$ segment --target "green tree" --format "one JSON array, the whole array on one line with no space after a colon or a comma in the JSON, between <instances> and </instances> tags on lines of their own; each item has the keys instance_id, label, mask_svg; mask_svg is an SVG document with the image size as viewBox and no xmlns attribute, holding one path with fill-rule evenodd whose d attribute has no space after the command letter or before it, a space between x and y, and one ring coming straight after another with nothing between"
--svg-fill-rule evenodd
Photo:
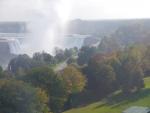
<instances>
[{"instance_id":1,"label":"green tree","mask_svg":"<svg viewBox=\"0 0 150 113\"><path fill-rule=\"evenodd\" d=\"M37 67L39 68L34 68L26 74L27 75L23 77L23 80L30 83L36 87L39 87L43 89L47 92L50 99L49 102L49 106L54 113L58 113L62 111L62 109L67 97L66 94L66 89L63 82L60 78L60 77L56 75L53 71L53 70L48 67Z\"/></svg>"},{"instance_id":2,"label":"green tree","mask_svg":"<svg viewBox=\"0 0 150 113\"><path fill-rule=\"evenodd\" d=\"M143 68L142 70L141 66L143 59L143 55L140 50L135 47L132 46L132 47L126 49L120 56L120 63L121 61L120 71L118 71L118 80L120 83L122 89L124 93L128 94L139 90L144 87L144 83L143 76L144 78Z\"/></svg>"},{"instance_id":3,"label":"green tree","mask_svg":"<svg viewBox=\"0 0 150 113\"><path fill-rule=\"evenodd\" d=\"M77 59L73 57L70 57L67 61L68 66L69 65L72 64L76 64L76 61Z\"/></svg>"},{"instance_id":4,"label":"green tree","mask_svg":"<svg viewBox=\"0 0 150 113\"><path fill-rule=\"evenodd\" d=\"M63 50L58 48L55 48L55 55L56 53L55 57L54 57L57 63L64 61L66 58L65 54Z\"/></svg>"},{"instance_id":5,"label":"green tree","mask_svg":"<svg viewBox=\"0 0 150 113\"><path fill-rule=\"evenodd\" d=\"M17 56L17 57L11 60L8 66L8 71L9 71L15 75L20 75L18 76L23 75L27 72L27 71L31 69L31 68L40 67L52 64L54 63L53 61L53 57L49 54L42 52L44 53L35 53L33 56L33 58L31 58L27 55L26 54Z\"/></svg>"},{"instance_id":6,"label":"green tree","mask_svg":"<svg viewBox=\"0 0 150 113\"><path fill-rule=\"evenodd\" d=\"M43 52L41 53L34 53L33 58L31 58L37 62L41 63L42 64L48 64L48 65L56 63L54 61L53 55L52 57L50 54Z\"/></svg>"},{"instance_id":7,"label":"green tree","mask_svg":"<svg viewBox=\"0 0 150 113\"><path fill-rule=\"evenodd\" d=\"M99 95L100 98L105 96L111 92L115 90L116 74L114 69L111 65L104 62L104 60L100 61L99 62L94 60L95 59L91 59L91 61L90 61L88 66L86 70L88 81L88 88L93 91L95 92L95 94Z\"/></svg>"},{"instance_id":8,"label":"green tree","mask_svg":"<svg viewBox=\"0 0 150 113\"><path fill-rule=\"evenodd\" d=\"M3 69L0 65L0 78L3 78L4 76Z\"/></svg>"},{"instance_id":9,"label":"green tree","mask_svg":"<svg viewBox=\"0 0 150 113\"><path fill-rule=\"evenodd\" d=\"M142 66L145 76L149 76L150 74L150 47L149 45L146 49L146 50L144 54L143 63L142 61Z\"/></svg>"},{"instance_id":10,"label":"green tree","mask_svg":"<svg viewBox=\"0 0 150 113\"><path fill-rule=\"evenodd\" d=\"M96 51L96 48L94 47L82 47L78 55L78 61L77 61L79 65L89 64L88 63L91 57L95 55Z\"/></svg>"},{"instance_id":11,"label":"green tree","mask_svg":"<svg viewBox=\"0 0 150 113\"><path fill-rule=\"evenodd\" d=\"M19 70L26 71L32 67L32 60L28 55L24 54L25 55L20 55L17 57L11 60L8 66L8 70L11 72L16 74Z\"/></svg>"},{"instance_id":12,"label":"green tree","mask_svg":"<svg viewBox=\"0 0 150 113\"><path fill-rule=\"evenodd\" d=\"M47 106L48 98L45 93L41 89L37 89L32 87L26 83L22 82L23 81L11 80L0 80L0 112L3 113L48 113L49 111Z\"/></svg>"},{"instance_id":13,"label":"green tree","mask_svg":"<svg viewBox=\"0 0 150 113\"><path fill-rule=\"evenodd\" d=\"M104 37L101 41L100 45L98 46L98 50L102 53L109 53L113 52L118 51L121 49L121 44L120 46L119 40L115 39L117 38L109 37Z\"/></svg>"}]
</instances>

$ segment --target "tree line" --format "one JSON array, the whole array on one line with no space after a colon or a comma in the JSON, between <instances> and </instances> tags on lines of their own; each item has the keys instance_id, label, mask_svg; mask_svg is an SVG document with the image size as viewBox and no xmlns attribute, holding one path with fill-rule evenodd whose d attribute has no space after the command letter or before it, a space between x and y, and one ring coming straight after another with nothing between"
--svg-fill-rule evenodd
<instances>
[{"instance_id":1,"label":"tree line","mask_svg":"<svg viewBox=\"0 0 150 113\"><path fill-rule=\"evenodd\" d=\"M0 112L5 113L57 113L61 113L65 109L64 105L66 108L70 108L67 106L70 106L71 96L75 93L81 92L84 88L86 84L86 80L85 76L81 73L79 69L73 65L69 65L65 68L59 72L55 72L53 68L57 64L63 61L64 61L76 53L76 48L72 48L72 49L61 50L57 50L57 52L55 56L53 56L47 53L43 52L40 53L36 53L31 57L25 54L23 55L19 55L10 61L7 70L2 70L4 69L0 68L0 92L1 90L0 97Z\"/></svg>"},{"instance_id":2,"label":"tree line","mask_svg":"<svg viewBox=\"0 0 150 113\"><path fill-rule=\"evenodd\" d=\"M139 44L134 45L128 46L123 49L118 49L114 51L104 52L103 47L83 47L79 50L75 48L70 49L66 50L61 50L57 49L57 52L55 56L49 54L44 52L40 53L36 53L31 57L27 55L19 55L10 61L7 70L0 69L0 112L5 113L60 113L67 109L77 106L83 105L88 103L88 101L96 99L101 99L105 97L115 91L121 90L124 95L128 96L140 90L144 87L144 82L143 78L150 75L150 46ZM54 65L61 63L62 62L67 62L68 66L58 72L54 72Z\"/></svg>"}]
</instances>

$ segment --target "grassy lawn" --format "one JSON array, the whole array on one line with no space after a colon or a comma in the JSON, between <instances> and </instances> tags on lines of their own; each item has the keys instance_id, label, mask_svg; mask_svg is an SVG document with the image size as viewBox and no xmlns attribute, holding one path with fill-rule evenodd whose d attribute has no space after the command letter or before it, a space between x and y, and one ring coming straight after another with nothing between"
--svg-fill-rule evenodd
<instances>
[{"instance_id":1,"label":"grassy lawn","mask_svg":"<svg viewBox=\"0 0 150 113\"><path fill-rule=\"evenodd\" d=\"M96 103L94 103L90 105L80 108L73 109L66 112L64 113L122 113L122 111L131 106L143 106L150 107L150 77L146 77L148 78L145 78L145 88L141 90L141 91L127 97L124 96L120 93L122 92L116 92L111 96L108 98Z\"/></svg>"}]
</instances>

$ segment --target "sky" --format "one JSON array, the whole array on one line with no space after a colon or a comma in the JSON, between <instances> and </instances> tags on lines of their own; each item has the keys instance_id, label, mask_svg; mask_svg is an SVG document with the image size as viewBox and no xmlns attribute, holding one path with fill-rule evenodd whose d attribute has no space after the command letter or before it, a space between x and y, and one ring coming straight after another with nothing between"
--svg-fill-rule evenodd
<instances>
[{"instance_id":1,"label":"sky","mask_svg":"<svg viewBox=\"0 0 150 113\"><path fill-rule=\"evenodd\" d=\"M71 11L69 17L69 18L74 19L78 18L83 19L95 19L93 20L102 19L124 19L141 18L150 18L150 0L70 0L71 6Z\"/></svg>"},{"instance_id":2,"label":"sky","mask_svg":"<svg viewBox=\"0 0 150 113\"><path fill-rule=\"evenodd\" d=\"M29 30L31 33L28 34L28 39L27 37L23 48L24 52L31 53L31 54L37 51L41 51L43 50L51 53L53 52L53 48L57 45L57 42L61 36L62 38L65 33L65 28L67 25L68 20L76 19L93 20L115 19L123 19L144 18L150 18L150 0L0 0L0 21L24 21L28 23L27 25Z\"/></svg>"},{"instance_id":3,"label":"sky","mask_svg":"<svg viewBox=\"0 0 150 113\"><path fill-rule=\"evenodd\" d=\"M50 7L48 8L51 9L55 6L52 5L56 5L56 10L58 10L60 16L62 21L66 21L68 19L91 19L95 20L104 19L121 19L140 18L150 18L150 0L0 0L0 13L1 17L0 20L6 20L11 18L20 19L32 16L32 13L38 10L40 14L42 11L45 12L53 12L53 10L51 11L52 10L44 11L47 9L45 8L44 8L47 1L50 1L51 5L48 4L46 7Z\"/></svg>"}]
</instances>

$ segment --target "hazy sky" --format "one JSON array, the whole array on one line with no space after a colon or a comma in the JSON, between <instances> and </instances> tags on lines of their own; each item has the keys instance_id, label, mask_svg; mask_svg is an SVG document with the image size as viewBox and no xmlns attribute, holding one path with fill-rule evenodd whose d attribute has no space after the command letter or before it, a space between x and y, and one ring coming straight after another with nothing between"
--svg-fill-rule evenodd
<instances>
[{"instance_id":1,"label":"hazy sky","mask_svg":"<svg viewBox=\"0 0 150 113\"><path fill-rule=\"evenodd\" d=\"M70 18L75 19L73 18L90 19L112 19L133 18L150 18L150 0L70 0L72 4L72 11L70 17Z\"/></svg>"},{"instance_id":2,"label":"hazy sky","mask_svg":"<svg viewBox=\"0 0 150 113\"><path fill-rule=\"evenodd\" d=\"M69 19L74 19L78 18L85 19L113 19L139 18L150 18L150 0L0 0L0 13L1 17L0 20L4 20L11 19L11 21L13 17L18 19L19 18L24 18L30 15L33 15L30 13L37 11L39 11L39 13L46 10L45 6L48 7L50 8L48 9L54 9L52 8L56 6L53 6L54 3L58 4L56 8L56 10L58 10L59 15L63 21L67 20L68 18L68 13L69 15ZM44 5L47 4L47 1L51 2L51 5ZM53 12L53 10L48 10L45 12ZM32 12L31 10L32 8Z\"/></svg>"}]
</instances>

